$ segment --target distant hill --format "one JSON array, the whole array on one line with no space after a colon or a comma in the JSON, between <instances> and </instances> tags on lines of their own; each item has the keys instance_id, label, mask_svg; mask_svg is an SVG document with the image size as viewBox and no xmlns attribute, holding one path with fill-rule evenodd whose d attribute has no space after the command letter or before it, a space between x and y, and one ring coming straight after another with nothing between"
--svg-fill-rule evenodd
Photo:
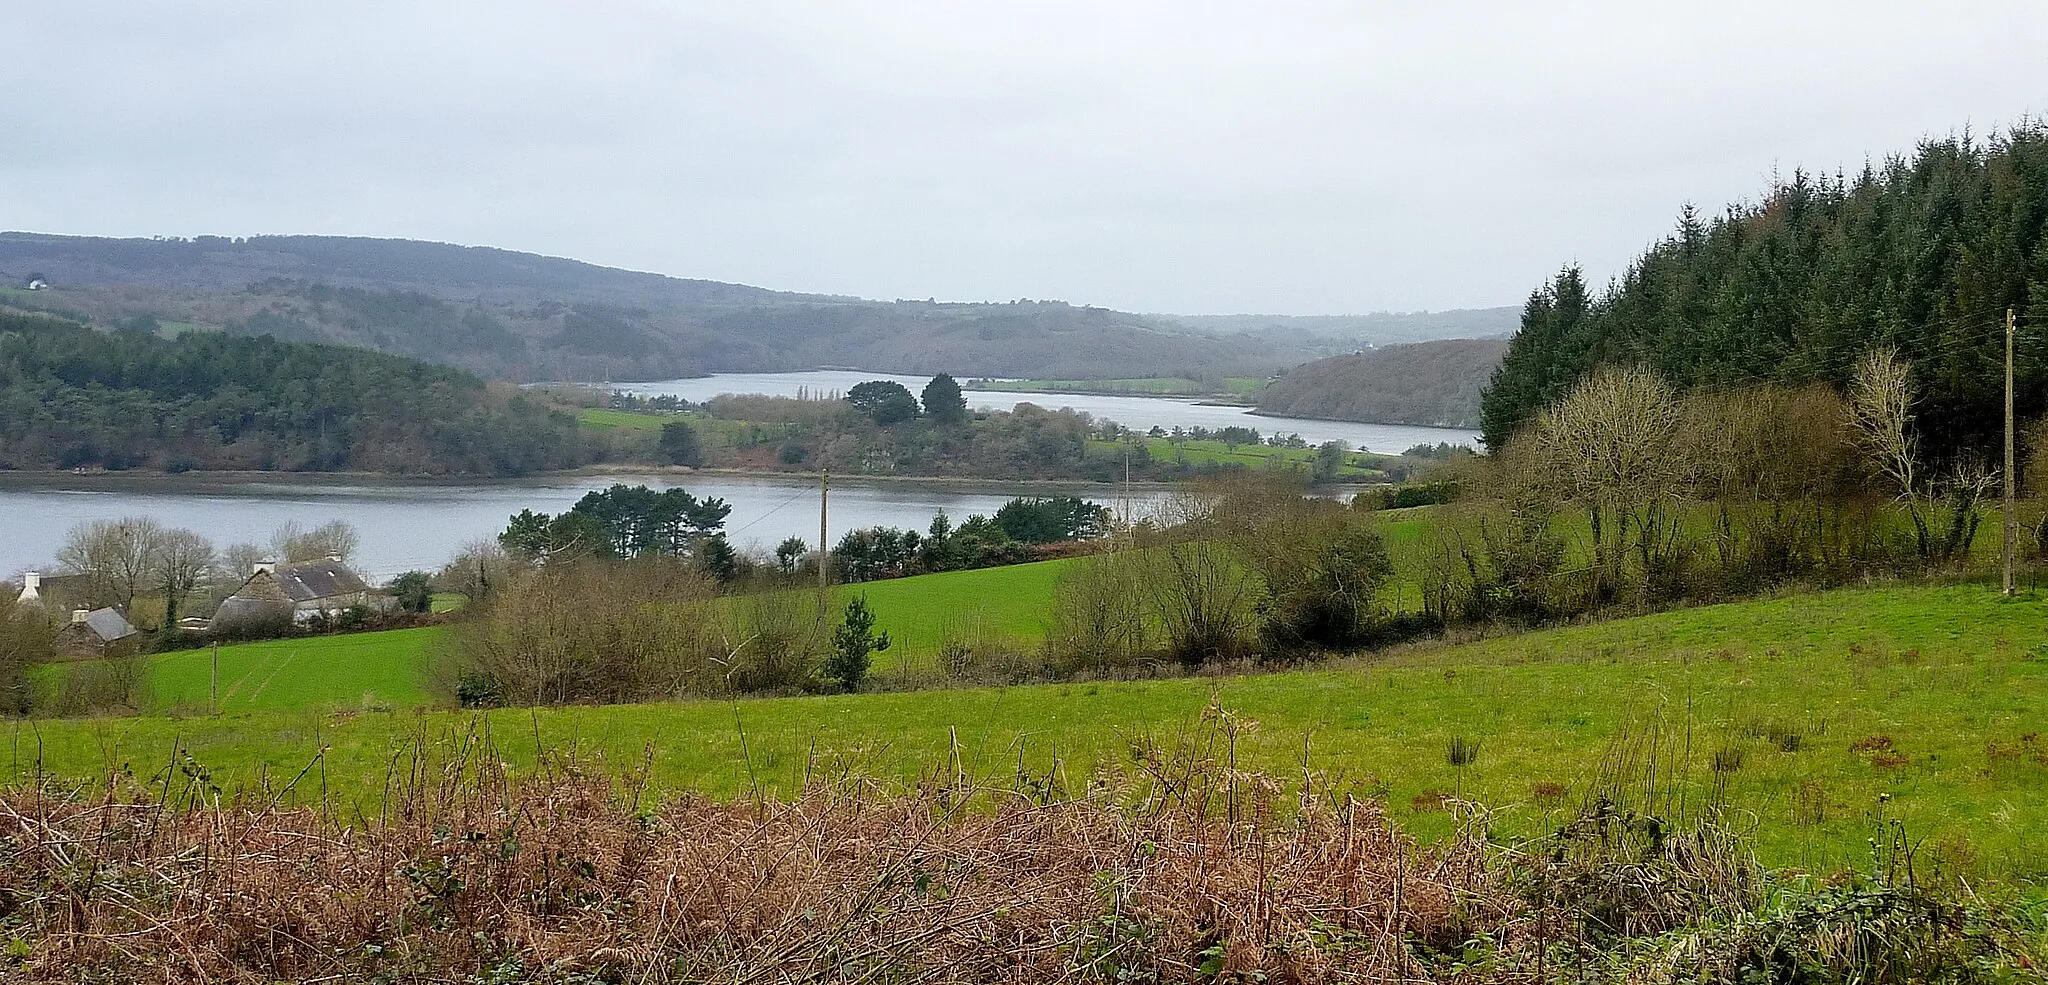
<instances>
[{"instance_id":1,"label":"distant hill","mask_svg":"<svg viewBox=\"0 0 2048 985\"><path fill-rule=\"evenodd\" d=\"M1287 371L1259 394L1257 408L1261 412L1298 417L1470 428L1478 425L1481 393L1508 346L1506 339L1453 339L1387 346L1362 353L1317 360Z\"/></svg>"},{"instance_id":2,"label":"distant hill","mask_svg":"<svg viewBox=\"0 0 2048 985\"><path fill-rule=\"evenodd\" d=\"M171 340L135 331L100 332L56 317L0 312L0 469L103 468L107 469L335 471L505 475L578 466L591 460L573 416L548 410L515 386L489 383L459 370L357 349L192 332Z\"/></svg>"},{"instance_id":3,"label":"distant hill","mask_svg":"<svg viewBox=\"0 0 2048 985\"><path fill-rule=\"evenodd\" d=\"M1518 328L1521 309L1518 305L1500 307L1422 312L1380 312L1360 315L1298 316L1244 314L1222 315L1173 315L1159 316L1203 331L1323 340L1335 340L1352 347L1447 339L1474 339L1509 336Z\"/></svg>"},{"instance_id":4,"label":"distant hill","mask_svg":"<svg viewBox=\"0 0 2048 985\"><path fill-rule=\"evenodd\" d=\"M1313 345L1203 330L1175 320L1048 301L997 303L890 302L787 292L629 271L505 250L401 240L307 236L110 239L0 232L0 305L65 314L105 328L123 326L168 334L195 328L355 346L424 359L503 379L647 380L725 371L780 371L839 365L907 373L1070 378L1262 375L1320 354ZM50 281L48 290L22 291L32 273Z\"/></svg>"}]
</instances>

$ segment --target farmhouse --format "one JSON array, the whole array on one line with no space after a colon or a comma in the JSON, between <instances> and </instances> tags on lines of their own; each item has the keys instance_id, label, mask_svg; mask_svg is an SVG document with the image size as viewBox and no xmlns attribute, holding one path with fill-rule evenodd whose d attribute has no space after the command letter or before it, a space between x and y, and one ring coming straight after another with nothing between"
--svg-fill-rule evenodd
<instances>
[{"instance_id":1,"label":"farmhouse","mask_svg":"<svg viewBox=\"0 0 2048 985\"><path fill-rule=\"evenodd\" d=\"M339 614L355 606L378 611L390 608L394 600L376 591L335 556L319 560L284 565L267 561L257 563L250 577L217 608L211 624L215 632L230 635L246 635Z\"/></svg>"},{"instance_id":2,"label":"farmhouse","mask_svg":"<svg viewBox=\"0 0 2048 985\"><path fill-rule=\"evenodd\" d=\"M18 604L40 607L46 611L59 614L82 608L96 608L102 595L95 590L94 578L80 574L62 574L50 575L31 571L21 574L20 590L16 598Z\"/></svg>"},{"instance_id":3,"label":"farmhouse","mask_svg":"<svg viewBox=\"0 0 2048 985\"><path fill-rule=\"evenodd\" d=\"M141 635L117 609L108 607L91 610L73 610L71 622L59 630L57 638L59 650L67 656L82 658L113 656L133 652L141 641Z\"/></svg>"}]
</instances>

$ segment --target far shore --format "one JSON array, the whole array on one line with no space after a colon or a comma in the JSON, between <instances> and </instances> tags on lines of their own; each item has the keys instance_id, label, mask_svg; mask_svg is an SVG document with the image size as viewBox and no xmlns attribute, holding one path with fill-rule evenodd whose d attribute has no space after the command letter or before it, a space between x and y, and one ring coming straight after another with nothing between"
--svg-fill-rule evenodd
<instances>
[{"instance_id":1,"label":"far shore","mask_svg":"<svg viewBox=\"0 0 2048 985\"><path fill-rule=\"evenodd\" d=\"M222 484L448 486L509 485L604 476L683 478L698 476L710 478L773 481L788 484L820 482L820 473L716 468L693 469L684 467L623 463L511 476L383 473L375 472L206 471L167 472L141 469L116 471L30 470L0 470L0 488L116 487L146 484L205 486ZM1016 479L856 474L833 474L834 485L893 486L932 486L973 489L1083 490L1097 493L1127 488L1124 482L1105 482L1082 479ZM1185 487L1183 482L1137 480L1127 484L1132 490L1159 491ZM1364 488L1372 484L1342 483L1316 487L1335 491Z\"/></svg>"}]
</instances>

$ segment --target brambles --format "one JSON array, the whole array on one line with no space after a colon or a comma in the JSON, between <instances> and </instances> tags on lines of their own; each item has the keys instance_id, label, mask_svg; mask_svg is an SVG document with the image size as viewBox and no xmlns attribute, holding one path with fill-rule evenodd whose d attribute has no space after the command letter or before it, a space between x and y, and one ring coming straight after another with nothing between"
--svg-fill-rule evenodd
<instances>
[{"instance_id":1,"label":"brambles","mask_svg":"<svg viewBox=\"0 0 2048 985\"><path fill-rule=\"evenodd\" d=\"M1431 846L1399 833L1378 804L1231 768L1227 716L1210 716L1196 733L1133 743L1131 771L1072 786L1059 772L1000 768L988 779L952 764L897 792L876 779L821 763L791 799L643 799L645 763L613 778L598 760L546 753L533 775L515 781L488 730L413 738L396 749L383 807L350 824L318 806L280 807L278 796L223 801L207 763L181 748L161 773L69 790L49 786L0 792L8 864L0 869L12 945L0 965L10 980L177 982L196 980L642 981L771 980L1121 981L1460 982L1551 980L1564 953L1592 980L1825 981L2021 980L2036 961L2026 911L1920 886L1896 862L1822 884L1769 885L1742 844L1717 826L1682 825L1603 801L1533 843L1497 847L1476 823ZM1435 791L1415 798L1417 811L1464 807Z\"/></svg>"}]
</instances>

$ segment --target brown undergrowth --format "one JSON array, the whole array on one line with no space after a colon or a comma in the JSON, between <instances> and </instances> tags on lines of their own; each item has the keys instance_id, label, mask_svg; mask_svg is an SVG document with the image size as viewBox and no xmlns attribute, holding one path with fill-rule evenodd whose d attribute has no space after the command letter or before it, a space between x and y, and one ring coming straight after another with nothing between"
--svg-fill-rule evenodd
<instances>
[{"instance_id":1,"label":"brown undergrowth","mask_svg":"<svg viewBox=\"0 0 2048 985\"><path fill-rule=\"evenodd\" d=\"M397 758L381 814L348 818L318 807L279 808L290 791L227 804L191 759L149 781L116 776L91 791L38 786L0 793L0 939L12 939L0 981L129 982L799 982L1417 982L1539 981L1609 966L1615 940L1672 934L1712 909L1740 915L1759 901L1759 873L1725 840L1645 834L1655 824L1605 801L1544 854L1489 847L1478 809L1448 801L1466 822L1457 836L1425 849L1392 828L1378 802L1345 795L1314 773L1289 783L1234 768L1236 740L1246 723L1214 710L1202 730L1165 739L1133 738L1133 770L1070 781L1061 771L975 780L956 760L903 792L818 762L795 798L649 801L643 768L621 775L554 755L537 776L511 777L486 736L463 735L435 756L424 742ZM1690 949L1612 970L1620 980L1665 980L1705 968ZM1713 956L1734 971L1757 949L1745 943Z\"/></svg>"}]
</instances>

